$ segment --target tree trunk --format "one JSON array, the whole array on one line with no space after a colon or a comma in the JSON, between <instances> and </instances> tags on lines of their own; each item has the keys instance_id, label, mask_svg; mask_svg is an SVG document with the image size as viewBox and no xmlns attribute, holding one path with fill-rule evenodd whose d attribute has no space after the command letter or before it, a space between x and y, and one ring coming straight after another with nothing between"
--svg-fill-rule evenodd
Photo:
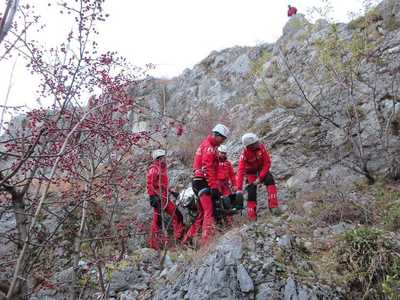
<instances>
[{"instance_id":1,"label":"tree trunk","mask_svg":"<svg viewBox=\"0 0 400 300\"><path fill-rule=\"evenodd\" d=\"M81 254L81 250L82 238L84 236L84 232L86 220L87 210L87 201L85 198L83 201L83 205L81 218L79 230L76 235L74 240L73 261L73 275L71 284L70 291L69 299L72 300L76 299L78 283L79 276L78 271L79 273L79 263Z\"/></svg>"},{"instance_id":2,"label":"tree trunk","mask_svg":"<svg viewBox=\"0 0 400 300\"><path fill-rule=\"evenodd\" d=\"M23 244L27 236L27 229L28 219L27 215L25 211L25 205L23 197L23 195L19 193L16 193L12 195L12 200L13 208L15 216L17 233L17 239L18 241L17 246L19 250L23 248Z\"/></svg>"}]
</instances>

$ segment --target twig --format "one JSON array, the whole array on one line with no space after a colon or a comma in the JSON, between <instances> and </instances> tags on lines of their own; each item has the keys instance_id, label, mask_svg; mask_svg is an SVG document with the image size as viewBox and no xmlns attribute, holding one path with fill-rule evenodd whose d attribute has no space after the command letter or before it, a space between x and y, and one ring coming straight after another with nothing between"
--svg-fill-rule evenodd
<instances>
[{"instance_id":1,"label":"twig","mask_svg":"<svg viewBox=\"0 0 400 300\"><path fill-rule=\"evenodd\" d=\"M279 46L279 51L283 61L288 71L295 81L304 99L311 107L316 113L318 117L327 121L337 128L341 128L341 126L340 125L324 115L322 115L318 109L315 106L308 98L303 88L295 75L292 70L288 62L282 52L280 47Z\"/></svg>"}]
</instances>

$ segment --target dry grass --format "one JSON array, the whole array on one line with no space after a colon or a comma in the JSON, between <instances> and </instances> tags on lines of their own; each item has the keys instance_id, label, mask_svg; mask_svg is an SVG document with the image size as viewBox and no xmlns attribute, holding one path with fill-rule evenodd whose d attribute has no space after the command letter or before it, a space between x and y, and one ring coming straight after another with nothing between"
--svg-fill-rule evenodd
<instances>
[{"instance_id":1,"label":"dry grass","mask_svg":"<svg viewBox=\"0 0 400 300\"><path fill-rule=\"evenodd\" d=\"M232 130L234 129L234 120L231 120L230 115L224 108L217 108L214 104L205 102L193 111L193 117L185 128L185 133L179 138L179 145L172 145L172 147L177 149L176 154L183 164L188 167L192 167L193 157L198 147L202 140L210 134L213 127L218 123L222 123Z\"/></svg>"},{"instance_id":2,"label":"dry grass","mask_svg":"<svg viewBox=\"0 0 400 300\"><path fill-rule=\"evenodd\" d=\"M338 263L338 272L344 276L347 280L346 288L347 288L348 299L352 299L356 298L363 299L382 299L383 293L381 286L384 281L386 276L392 275L400 265L400 254L392 242L392 237L377 229L370 227L362 227L346 232L336 248L336 256Z\"/></svg>"},{"instance_id":3,"label":"dry grass","mask_svg":"<svg viewBox=\"0 0 400 300\"><path fill-rule=\"evenodd\" d=\"M312 210L311 216L317 225L330 225L337 224L341 222L360 224L370 224L374 221L373 216L374 203L369 198L358 199L354 199L348 195L339 192L325 198L322 198L317 201L315 206Z\"/></svg>"},{"instance_id":4,"label":"dry grass","mask_svg":"<svg viewBox=\"0 0 400 300\"><path fill-rule=\"evenodd\" d=\"M280 98L282 99L278 99L278 101L279 105L287 109L295 109L301 107L303 103L300 101L293 100L285 98Z\"/></svg>"}]
</instances>

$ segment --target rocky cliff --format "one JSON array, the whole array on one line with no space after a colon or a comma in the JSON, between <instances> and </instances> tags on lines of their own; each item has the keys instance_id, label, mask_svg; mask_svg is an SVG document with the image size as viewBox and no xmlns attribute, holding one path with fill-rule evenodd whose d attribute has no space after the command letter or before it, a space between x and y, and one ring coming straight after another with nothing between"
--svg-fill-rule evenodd
<instances>
[{"instance_id":1,"label":"rocky cliff","mask_svg":"<svg viewBox=\"0 0 400 300\"><path fill-rule=\"evenodd\" d=\"M155 111L165 110L167 114L186 124L186 135L188 140L196 138L200 126L208 129L217 120L227 123L235 130L228 142L234 159L240 150L240 135L247 131L253 131L260 134L273 155L273 172L281 179L280 183L290 189L309 190L314 185L318 186L331 180L353 182L364 176L371 181L384 174L395 178L399 177L399 115L398 74L400 69L399 6L398 1L385 1L366 15L346 24L330 24L322 19L311 25L302 14L290 19L284 28L282 37L274 44L267 44L254 47L236 47L212 53L193 68L185 70L182 75L167 81L151 79L132 90L132 94L141 96ZM164 91L165 103L161 102L161 95ZM186 143L182 139L177 143Z\"/></svg>"},{"instance_id":2,"label":"rocky cliff","mask_svg":"<svg viewBox=\"0 0 400 300\"><path fill-rule=\"evenodd\" d=\"M135 95L139 95L156 111L164 110L167 114L185 124L185 135L171 143L171 151L178 153L183 146L196 142L197 135L205 133L214 122L221 121L233 127L233 134L228 142L231 159L235 162L241 149L240 135L251 130L260 135L272 154L272 171L278 178L283 215L276 217L264 213L257 224L246 225L230 231L217 240L201 257L190 261L178 259L163 271L155 284L149 286L155 299L330 299L362 297L364 291L367 298L379 297L356 286L351 294L351 284L346 285L337 277L351 275L331 268L335 259L341 259L334 244L344 245L343 235L359 234L359 230L379 228L383 221L375 216L383 199L376 196L384 190L384 199L390 196L390 206L399 204L397 185L384 186L379 181L399 179L400 136L399 132L400 112L399 83L400 61L400 5L398 1L384 1L377 7L348 24L332 24L322 19L311 25L302 14L290 19L284 28L282 36L275 44L266 44L254 47L236 47L212 53L193 68L185 70L182 75L167 81L150 79L131 91ZM398 248L398 234L395 239Z\"/></svg>"},{"instance_id":3,"label":"rocky cliff","mask_svg":"<svg viewBox=\"0 0 400 300\"><path fill-rule=\"evenodd\" d=\"M284 28L282 36L276 43L250 47L236 47L212 53L193 68L170 80L148 79L131 88L131 92L150 112L146 118L131 119L140 123L140 128L159 126L159 113L184 124L184 136L167 138L169 151L181 159L171 167L171 181L188 184L190 180L189 164L196 145L215 122L220 121L230 126L234 131L228 142L231 160L236 161L241 150L240 136L249 131L259 134L272 154L272 171L277 178L282 214L274 216L265 211L265 194L260 194L260 216L257 223L248 223L238 215L234 228L221 230L211 245L205 249L173 249L167 252L161 267L156 263L157 253L150 249L139 249L145 244L133 240L129 255L110 275L110 297L122 299L360 299L397 299L399 292L400 248L398 230L400 226L400 191L396 182L400 177L400 1L385 0L380 5L348 24L332 24L320 19L312 25L302 14L291 18ZM56 295L37 295L41 299L51 299Z\"/></svg>"}]
</instances>

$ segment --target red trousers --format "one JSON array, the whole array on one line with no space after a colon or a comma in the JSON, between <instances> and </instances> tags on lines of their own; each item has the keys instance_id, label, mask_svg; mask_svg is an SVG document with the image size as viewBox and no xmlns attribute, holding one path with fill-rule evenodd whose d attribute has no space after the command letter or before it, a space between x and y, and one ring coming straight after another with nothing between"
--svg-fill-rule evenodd
<instances>
[{"instance_id":1,"label":"red trousers","mask_svg":"<svg viewBox=\"0 0 400 300\"><path fill-rule=\"evenodd\" d=\"M196 236L201 227L202 231L201 243L206 244L209 239L213 234L215 224L213 212L213 206L212 199L210 193L205 192L200 195L198 206L198 213L193 223L188 230L182 242L185 243L195 236Z\"/></svg>"},{"instance_id":2,"label":"red trousers","mask_svg":"<svg viewBox=\"0 0 400 300\"><path fill-rule=\"evenodd\" d=\"M269 209L278 207L277 189L273 179L273 177L271 182L271 177L268 178L268 175L267 176L263 183L267 186L266 187L268 197L267 201ZM248 199L247 204L248 218L252 220L256 220L257 216L256 211L257 195L256 190L257 192L257 187L252 187L252 190L248 189ZM247 180L249 184L253 183L258 177L256 174L247 174Z\"/></svg>"},{"instance_id":3,"label":"red trousers","mask_svg":"<svg viewBox=\"0 0 400 300\"><path fill-rule=\"evenodd\" d=\"M161 231L161 222L162 222L161 218L160 213L155 207L153 210L153 218L148 243L149 241L149 247L158 250L162 244L166 241L168 237L164 235ZM175 240L179 240L182 236L184 227L180 213L177 209L175 205L172 201L168 201L166 208L166 200L163 200L162 207L165 213L171 216L174 235Z\"/></svg>"}]
</instances>

